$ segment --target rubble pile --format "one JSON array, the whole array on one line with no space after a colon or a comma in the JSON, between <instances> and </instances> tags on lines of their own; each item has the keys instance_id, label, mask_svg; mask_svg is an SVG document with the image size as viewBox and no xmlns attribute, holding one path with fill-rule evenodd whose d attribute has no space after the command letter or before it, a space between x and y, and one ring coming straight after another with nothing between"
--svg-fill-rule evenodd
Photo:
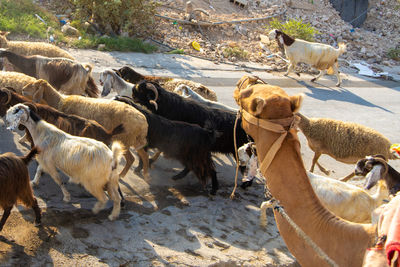
<instances>
[{"instance_id":1,"label":"rubble pile","mask_svg":"<svg viewBox=\"0 0 400 267\"><path fill-rule=\"evenodd\" d=\"M382 64L388 66L396 65L398 62L389 58L386 52L400 45L400 2L396 0L370 0L367 19L361 28L353 28L351 24L342 20L339 14L327 0L261 0L249 1L247 6L241 8L228 0L191 0L192 9L201 9L206 12L197 12L192 22L214 22L227 21L275 16L280 20L295 19L302 19L304 23L309 23L321 33L315 36L317 42L326 43L337 47L337 42L346 42L348 52L340 57L345 61L363 60L370 64ZM276 43L263 39L264 44L260 44L261 37L266 34L266 26L269 20L209 26L189 25L165 19L158 19L157 29L153 38L177 49L182 49L187 54L201 56L218 62L223 61L239 61L263 63L271 70L279 70L285 68L286 64L281 58L268 56L273 52L277 52ZM161 15L182 20L188 17L185 11L187 1L181 0L162 0L158 11ZM194 40L201 45L200 51L194 50L191 44ZM227 53L227 49L237 47L236 53Z\"/></svg>"}]
</instances>

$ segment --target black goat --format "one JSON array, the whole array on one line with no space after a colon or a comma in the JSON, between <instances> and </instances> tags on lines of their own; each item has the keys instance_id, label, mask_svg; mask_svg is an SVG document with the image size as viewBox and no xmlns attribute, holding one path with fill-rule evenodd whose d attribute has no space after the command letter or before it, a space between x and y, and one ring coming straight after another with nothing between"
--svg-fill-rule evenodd
<instances>
[{"instance_id":1,"label":"black goat","mask_svg":"<svg viewBox=\"0 0 400 267\"><path fill-rule=\"evenodd\" d=\"M145 106L153 112L171 120L182 121L195 124L212 129L221 133L211 150L213 152L235 155L234 146L234 135L233 131L236 117L236 113L216 108L207 107L191 99L186 99L174 93L167 91L158 84L143 81L137 84L133 89L133 100ZM236 133L237 147L241 146L249 141L245 132L241 126L241 118L237 123ZM158 107L157 109L150 103L150 99L156 101ZM184 177L189 171L184 169L179 176ZM153 88L157 89L158 95L155 95Z\"/></svg>"},{"instance_id":2,"label":"black goat","mask_svg":"<svg viewBox=\"0 0 400 267\"><path fill-rule=\"evenodd\" d=\"M156 114L154 114L144 107L133 102L131 98L123 96L117 96L113 99L129 104L144 114L148 123L148 129L147 140L149 148L155 148L164 153L164 157L175 159L185 166L186 170L193 171L204 187L207 182L207 178L211 176L212 182L212 187L211 194L215 194L218 189L218 183L214 164L211 158L211 150L215 143L218 135L217 132L203 128L197 125L179 121L172 121ZM180 177L174 176L175 179Z\"/></svg>"},{"instance_id":3,"label":"black goat","mask_svg":"<svg viewBox=\"0 0 400 267\"><path fill-rule=\"evenodd\" d=\"M365 188L368 189L372 188L379 180L384 180L391 195L395 195L400 189L400 173L398 172L392 167L387 163L385 157L381 155L372 155L360 160L356 163L355 172L356 175L365 176L366 178ZM381 168L376 168L378 166Z\"/></svg>"}]
</instances>

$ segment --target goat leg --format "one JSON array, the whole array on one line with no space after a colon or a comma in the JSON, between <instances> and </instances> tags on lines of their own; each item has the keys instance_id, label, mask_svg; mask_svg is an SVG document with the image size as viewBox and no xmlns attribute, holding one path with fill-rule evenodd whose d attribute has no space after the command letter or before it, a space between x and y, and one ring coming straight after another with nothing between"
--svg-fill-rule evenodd
<instances>
[{"instance_id":1,"label":"goat leg","mask_svg":"<svg viewBox=\"0 0 400 267\"><path fill-rule=\"evenodd\" d=\"M215 170L212 170L211 179L212 177L212 188L210 194L212 195L216 195L216 193L219 188L219 184L217 179L216 172Z\"/></svg>"},{"instance_id":2,"label":"goat leg","mask_svg":"<svg viewBox=\"0 0 400 267\"><path fill-rule=\"evenodd\" d=\"M349 180L356 175L355 174L353 171L352 173L351 173L345 177L338 179L343 182L347 182Z\"/></svg>"},{"instance_id":3,"label":"goat leg","mask_svg":"<svg viewBox=\"0 0 400 267\"><path fill-rule=\"evenodd\" d=\"M121 198L121 205L120 203L121 207L125 207L125 199L123 194L121 190L119 184L118 187L118 192Z\"/></svg>"},{"instance_id":4,"label":"goat leg","mask_svg":"<svg viewBox=\"0 0 400 267\"><path fill-rule=\"evenodd\" d=\"M9 216L12 208L12 206L10 207L8 207L4 209L4 212L2 218L0 222L0 232L3 228L3 227Z\"/></svg>"},{"instance_id":5,"label":"goat leg","mask_svg":"<svg viewBox=\"0 0 400 267\"><path fill-rule=\"evenodd\" d=\"M174 180L179 180L185 177L190 171L186 166L181 172L171 178Z\"/></svg>"},{"instance_id":6,"label":"goat leg","mask_svg":"<svg viewBox=\"0 0 400 267\"><path fill-rule=\"evenodd\" d=\"M41 225L41 211L38 205L37 199L35 198L34 197L34 202L32 206L33 211L34 209L35 215L35 226L37 226Z\"/></svg>"}]
</instances>

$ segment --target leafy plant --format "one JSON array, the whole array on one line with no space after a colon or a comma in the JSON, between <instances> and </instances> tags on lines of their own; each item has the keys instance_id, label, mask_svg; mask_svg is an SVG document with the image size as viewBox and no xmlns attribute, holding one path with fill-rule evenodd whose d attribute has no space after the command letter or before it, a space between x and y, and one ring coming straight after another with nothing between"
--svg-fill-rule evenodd
<instances>
[{"instance_id":1,"label":"leafy plant","mask_svg":"<svg viewBox=\"0 0 400 267\"><path fill-rule=\"evenodd\" d=\"M396 60L400 60L400 46L397 46L399 47L389 49L388 54L387 52L389 58Z\"/></svg>"},{"instance_id":2,"label":"leafy plant","mask_svg":"<svg viewBox=\"0 0 400 267\"><path fill-rule=\"evenodd\" d=\"M183 54L186 52L182 49L176 49L172 50L166 53L169 54Z\"/></svg>"},{"instance_id":3,"label":"leafy plant","mask_svg":"<svg viewBox=\"0 0 400 267\"><path fill-rule=\"evenodd\" d=\"M104 51L124 51L126 52L131 51L147 53L151 53L156 51L157 49L155 46L145 43L142 40L125 37L102 37L98 38L93 36L88 36L84 35L80 40L77 40L72 43L73 46L79 48L89 48L96 49L100 44L104 44Z\"/></svg>"},{"instance_id":4,"label":"leafy plant","mask_svg":"<svg viewBox=\"0 0 400 267\"><path fill-rule=\"evenodd\" d=\"M277 29L284 32L290 36L294 38L297 38L302 39L308 41L314 41L314 38L315 34L320 34L320 32L313 27L308 23L304 23L301 19L299 20L291 19L283 23L277 19L274 18L266 27L267 31L269 31L273 29Z\"/></svg>"},{"instance_id":5,"label":"leafy plant","mask_svg":"<svg viewBox=\"0 0 400 267\"><path fill-rule=\"evenodd\" d=\"M228 47L224 49L223 53L224 57L229 58L235 57L238 59L246 59L248 56L248 52L243 49L243 48L238 47L234 46L236 47Z\"/></svg>"},{"instance_id":6,"label":"leafy plant","mask_svg":"<svg viewBox=\"0 0 400 267\"><path fill-rule=\"evenodd\" d=\"M92 21L97 24L102 31L107 34L116 35L126 31L130 36L137 35L143 35L154 30L153 24L157 5L155 1L149 0L72 0L76 8L74 15L75 17L83 22L88 21Z\"/></svg>"},{"instance_id":7,"label":"leafy plant","mask_svg":"<svg viewBox=\"0 0 400 267\"><path fill-rule=\"evenodd\" d=\"M34 37L46 38L46 32L48 27L50 26L54 28L58 28L58 21L56 17L49 12L41 8L37 5L33 4L31 0L0 0L0 30L7 31L14 33L23 33L28 34ZM41 17L47 24L47 25L37 18L35 15L36 14ZM62 33L59 30L57 33L58 34Z\"/></svg>"}]
</instances>

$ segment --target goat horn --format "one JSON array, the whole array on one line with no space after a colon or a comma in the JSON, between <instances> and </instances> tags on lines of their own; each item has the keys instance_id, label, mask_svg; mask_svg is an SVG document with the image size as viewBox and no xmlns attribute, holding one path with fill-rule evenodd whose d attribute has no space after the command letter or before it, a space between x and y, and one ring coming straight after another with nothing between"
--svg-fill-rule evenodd
<instances>
[{"instance_id":1,"label":"goat horn","mask_svg":"<svg viewBox=\"0 0 400 267\"><path fill-rule=\"evenodd\" d=\"M1 91L2 91L7 94L7 99L4 104L5 105L7 105L11 100L12 96L10 91L8 90L1 89Z\"/></svg>"},{"instance_id":2,"label":"goat horn","mask_svg":"<svg viewBox=\"0 0 400 267\"><path fill-rule=\"evenodd\" d=\"M158 99L158 92L156 88L153 84L149 83L147 83L147 88L154 92L155 96L156 97L152 100L157 101Z\"/></svg>"},{"instance_id":3,"label":"goat horn","mask_svg":"<svg viewBox=\"0 0 400 267\"><path fill-rule=\"evenodd\" d=\"M158 110L158 105L154 100L150 100L149 103L153 105L155 108L155 110Z\"/></svg>"}]
</instances>

